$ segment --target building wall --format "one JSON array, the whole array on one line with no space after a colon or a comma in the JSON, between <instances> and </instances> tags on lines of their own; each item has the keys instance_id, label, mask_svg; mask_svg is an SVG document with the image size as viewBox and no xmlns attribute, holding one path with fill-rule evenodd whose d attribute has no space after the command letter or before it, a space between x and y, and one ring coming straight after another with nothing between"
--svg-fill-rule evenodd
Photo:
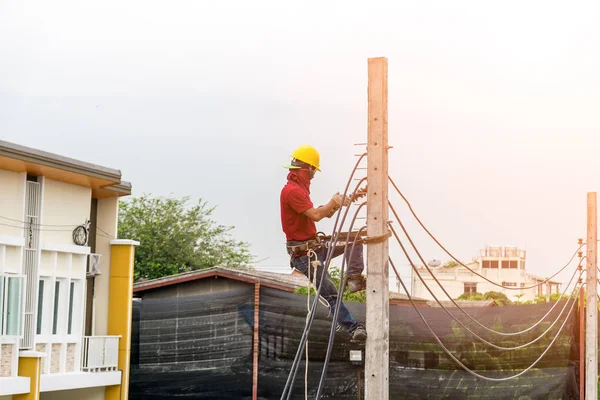
<instances>
[{"instance_id":1,"label":"building wall","mask_svg":"<svg viewBox=\"0 0 600 400\"><path fill-rule=\"evenodd\" d=\"M100 261L100 275L95 277L94 302L93 306L95 319L94 328L94 335L106 335L108 324L109 287L110 269L110 254L111 252L110 241L117 238L118 208L118 198L98 199L97 225L96 248L96 253L102 254Z\"/></svg>"},{"instance_id":2,"label":"building wall","mask_svg":"<svg viewBox=\"0 0 600 400\"><path fill-rule=\"evenodd\" d=\"M240 288L246 287L251 284L246 282L220 277L210 277L193 281L181 283L138 293L134 293L134 297L146 299L157 299L192 296L208 294L234 290Z\"/></svg>"},{"instance_id":3,"label":"building wall","mask_svg":"<svg viewBox=\"0 0 600 400\"><path fill-rule=\"evenodd\" d=\"M521 290L514 290L502 288L486 281L462 268L454 268L445 270L434 270L436 277L442 284L453 300L457 298L464 293L464 289L465 283L476 283L476 291L482 293L493 291L504 293L510 300L514 301L518 300L523 301L534 300L538 293L538 289L536 288ZM477 271L491 280L500 284L504 282L509 282L516 283L517 287L534 285L536 282L530 279L521 271L514 269L503 270L503 269L482 270ZM432 290L439 300L448 300L448 298L426 270L423 269L419 271L426 283ZM435 300L429 292L416 276L413 279L413 295L419 297L430 300ZM557 292L557 285L553 285L552 291ZM544 284L541 292L545 294L546 289Z\"/></svg>"},{"instance_id":4,"label":"building wall","mask_svg":"<svg viewBox=\"0 0 600 400\"><path fill-rule=\"evenodd\" d=\"M0 236L6 236L23 237L24 233L22 228L23 224L17 221L24 221L24 206L25 186L26 174L0 170L0 216L5 218L0 218ZM9 218L16 221L5 219Z\"/></svg>"},{"instance_id":5,"label":"building wall","mask_svg":"<svg viewBox=\"0 0 600 400\"><path fill-rule=\"evenodd\" d=\"M41 243L48 243L66 245L73 245L72 231L75 227L84 223L90 217L91 193L91 189L84 187L66 183L45 179L44 181L42 211L42 223L46 229L41 232ZM50 229L51 225L54 229Z\"/></svg>"},{"instance_id":6,"label":"building wall","mask_svg":"<svg viewBox=\"0 0 600 400\"><path fill-rule=\"evenodd\" d=\"M96 388L92 388L72 390L61 391L43 392L40 395L40 400L104 400L105 396L105 387L98 387ZM4 400L1 397L0 400Z\"/></svg>"},{"instance_id":7,"label":"building wall","mask_svg":"<svg viewBox=\"0 0 600 400\"><path fill-rule=\"evenodd\" d=\"M464 284L462 281L458 281L454 279L439 279L443 286L453 299L459 297L464 291ZM413 296L434 301L434 298L421 282L419 281L413 285ZM448 298L437 283L433 279L423 276L429 287L440 301L448 300Z\"/></svg>"}]
</instances>

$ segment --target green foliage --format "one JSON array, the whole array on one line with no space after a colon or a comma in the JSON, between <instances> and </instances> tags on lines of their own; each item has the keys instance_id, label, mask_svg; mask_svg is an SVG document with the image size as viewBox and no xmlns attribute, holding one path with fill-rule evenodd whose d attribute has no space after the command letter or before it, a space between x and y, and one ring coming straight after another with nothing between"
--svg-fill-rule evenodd
<instances>
[{"instance_id":1,"label":"green foliage","mask_svg":"<svg viewBox=\"0 0 600 400\"><path fill-rule=\"evenodd\" d=\"M152 279L179 273L208 268L215 266L233 267L246 266L251 260L247 243L234 240L229 233L234 228L216 224L210 217L215 208L210 208L200 198L199 203L188 207L189 197L179 198L151 197L147 195L119 202L119 237L137 240L141 242L135 252L135 261L134 280L142 278Z\"/></svg>"},{"instance_id":2,"label":"green foliage","mask_svg":"<svg viewBox=\"0 0 600 400\"><path fill-rule=\"evenodd\" d=\"M366 302L366 292L362 291L354 293L351 293L346 289L344 293L343 300L345 301L362 302ZM336 287L339 287L340 279L340 269L337 267L329 267L329 273ZM295 290L295 293L303 294L307 294L309 288L305 287L302 287ZM311 296L315 296L315 290L311 286L310 292Z\"/></svg>"},{"instance_id":3,"label":"green foliage","mask_svg":"<svg viewBox=\"0 0 600 400\"><path fill-rule=\"evenodd\" d=\"M450 260L448 261L442 265L442 268L454 268L459 266L460 265L457 261L453 260Z\"/></svg>"},{"instance_id":4,"label":"green foliage","mask_svg":"<svg viewBox=\"0 0 600 400\"><path fill-rule=\"evenodd\" d=\"M498 305L509 305L512 303L505 294L500 292L494 291L489 291L484 294L484 298L487 300L495 300Z\"/></svg>"},{"instance_id":5,"label":"green foliage","mask_svg":"<svg viewBox=\"0 0 600 400\"><path fill-rule=\"evenodd\" d=\"M484 295L481 293L478 292L474 293L464 293L460 295L457 299L458 300L484 300Z\"/></svg>"},{"instance_id":6,"label":"green foliage","mask_svg":"<svg viewBox=\"0 0 600 400\"><path fill-rule=\"evenodd\" d=\"M456 299L459 300L495 300L499 306L513 304L506 295L500 292L490 291L483 294L479 293L464 293Z\"/></svg>"},{"instance_id":7,"label":"green foliage","mask_svg":"<svg viewBox=\"0 0 600 400\"><path fill-rule=\"evenodd\" d=\"M552 293L550 296L550 301L566 300L570 297L565 295L561 296L561 293ZM540 296L536 296L534 300L535 303L544 303L546 302L546 298L545 294Z\"/></svg>"}]
</instances>

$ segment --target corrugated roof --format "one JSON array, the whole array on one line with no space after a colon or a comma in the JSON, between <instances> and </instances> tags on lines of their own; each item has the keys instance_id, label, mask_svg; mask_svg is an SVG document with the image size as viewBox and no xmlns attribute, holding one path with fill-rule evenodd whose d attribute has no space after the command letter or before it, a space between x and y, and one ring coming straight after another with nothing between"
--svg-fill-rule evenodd
<instances>
[{"instance_id":1,"label":"corrugated roof","mask_svg":"<svg viewBox=\"0 0 600 400\"><path fill-rule=\"evenodd\" d=\"M216 276L253 283L258 281L262 285L288 291L293 291L298 288L307 286L308 280L304 275L298 272L292 272L286 274L262 271L248 268L236 268L215 267L206 269L183 273L135 283L133 290L135 292L141 292L168 286L212 277ZM409 302L408 296L404 294L395 292L390 292L390 301L395 302ZM419 304L426 304L428 300L420 298L413 297L414 301Z\"/></svg>"},{"instance_id":2,"label":"corrugated roof","mask_svg":"<svg viewBox=\"0 0 600 400\"><path fill-rule=\"evenodd\" d=\"M296 289L307 285L308 280L304 275L298 274L284 274L261 271L248 268L234 268L215 267L207 269L198 270L140 282L134 284L134 292L140 292L161 287L202 279L214 276L219 276L227 278L249 282L259 282L266 286L292 291Z\"/></svg>"}]
</instances>

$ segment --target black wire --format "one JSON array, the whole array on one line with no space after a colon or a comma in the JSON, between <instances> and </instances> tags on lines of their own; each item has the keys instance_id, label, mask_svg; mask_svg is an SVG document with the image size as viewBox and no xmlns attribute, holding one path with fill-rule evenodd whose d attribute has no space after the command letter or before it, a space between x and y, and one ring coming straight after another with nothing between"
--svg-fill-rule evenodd
<instances>
[{"instance_id":1,"label":"black wire","mask_svg":"<svg viewBox=\"0 0 600 400\"><path fill-rule=\"evenodd\" d=\"M289 374L281 396L280 400L289 399L291 395L291 391L297 372L301 355L304 349L309 332L313 322L316 309L319 299L321 286L320 284L316 291L315 299L312 306L308 319L306 322L302 337ZM328 268L331 260L333 244L337 241L337 237L339 233L337 229L338 223L340 219L341 212L338 212L336 218L332 234L330 240L327 255L321 276L321 281L323 280L324 274ZM343 196L346 197L349 188L358 167L363 158L368 154L364 152L359 158L356 163L347 182ZM339 228L340 232L344 222L348 214L349 208L347 206ZM361 183L367 179L363 177L356 186L354 193L355 195Z\"/></svg>"},{"instance_id":2,"label":"black wire","mask_svg":"<svg viewBox=\"0 0 600 400\"><path fill-rule=\"evenodd\" d=\"M493 281L475 271L466 265L449 252L436 238L425 226L416 214L410 203L396 185L391 177L387 176L390 182L406 203L415 219L425 231L435 242L439 247L455 261L477 276L496 286L511 290L522 290L535 288L549 281L560 273L569 266L576 255L584 245L583 243L574 253L566 265L563 267L553 275L547 278L543 281L535 285L527 287L514 287L504 286Z\"/></svg>"},{"instance_id":3,"label":"black wire","mask_svg":"<svg viewBox=\"0 0 600 400\"><path fill-rule=\"evenodd\" d=\"M72 232L72 229L64 230L66 229L43 229L35 228L33 229L38 230L44 232ZM1 226L5 226L17 229L25 230L29 230L30 228L29 227L17 226L12 225L8 224L0 223ZM37 224L31 224L35 226Z\"/></svg>"},{"instance_id":4,"label":"black wire","mask_svg":"<svg viewBox=\"0 0 600 400\"><path fill-rule=\"evenodd\" d=\"M348 241L346 241L344 248L344 255L342 260L342 264L340 276L340 287L338 291L338 296L341 296L336 303L336 307L334 312L333 321L330 331L326 355L316 395L314 400L319 400L322 392L323 386L327 372L329 362L335 338L335 327L337 323L337 318L339 314L339 310L343 301L343 296L345 289L344 271L348 264L346 253L348 246ZM350 252L350 255L352 255L361 232L365 230L366 226L360 229L354 238ZM355 218L360 210L367 203L363 203L357 208ZM354 220L349 228L349 232L351 232L355 219Z\"/></svg>"},{"instance_id":5,"label":"black wire","mask_svg":"<svg viewBox=\"0 0 600 400\"><path fill-rule=\"evenodd\" d=\"M458 304L447 291L431 270L426 264L424 260L396 212L390 203L390 208L395 216L403 231L421 261L425 266L434 280L440 287L443 292L449 299L462 313L479 326L488 331L503 336L513 336L524 332L511 332L513 333L500 332L485 326L475 319L462 308ZM413 269L423 284L434 298L449 315L456 319L457 322L481 341L493 347L497 347L479 336L466 327L462 322L454 317L438 299L426 283L410 257L409 256L404 246L400 240L394 228L390 226L391 231L403 250ZM571 278L572 281L574 275Z\"/></svg>"},{"instance_id":6,"label":"black wire","mask_svg":"<svg viewBox=\"0 0 600 400\"><path fill-rule=\"evenodd\" d=\"M39 230L45 232L71 232L75 228L85 224L72 225L74 224L42 224L34 222L24 221L3 216L0 215L0 218L7 220L25 225L30 225ZM0 223L0 225L10 227L17 229L23 229L25 230L29 229L29 226L16 226L4 223ZM115 237L98 226L96 226L97 231L98 230L109 236L104 236L108 238L114 239ZM53 229L40 228L42 227L69 227L73 229ZM34 218L39 218L38 216Z\"/></svg>"},{"instance_id":7,"label":"black wire","mask_svg":"<svg viewBox=\"0 0 600 400\"><path fill-rule=\"evenodd\" d=\"M45 224L35 223L33 224L38 226L59 227L71 227L75 228L76 227L80 225L67 224ZM14 222L25 224L29 224L31 222L11 218L3 216L0 215L0 218Z\"/></svg>"}]
</instances>

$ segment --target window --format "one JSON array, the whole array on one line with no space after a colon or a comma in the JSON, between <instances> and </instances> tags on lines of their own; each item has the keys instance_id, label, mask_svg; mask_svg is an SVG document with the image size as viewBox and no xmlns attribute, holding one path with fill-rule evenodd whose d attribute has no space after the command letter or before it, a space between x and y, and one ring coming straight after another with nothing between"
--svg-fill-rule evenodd
<instances>
[{"instance_id":1,"label":"window","mask_svg":"<svg viewBox=\"0 0 600 400\"><path fill-rule=\"evenodd\" d=\"M516 260L511 260L510 263L509 268L516 269L518 268L518 261Z\"/></svg>"},{"instance_id":2,"label":"window","mask_svg":"<svg viewBox=\"0 0 600 400\"><path fill-rule=\"evenodd\" d=\"M55 283L54 302L53 323L52 334L55 335L57 334L58 322L59 301L60 295L60 281L56 281Z\"/></svg>"},{"instance_id":3,"label":"window","mask_svg":"<svg viewBox=\"0 0 600 400\"><path fill-rule=\"evenodd\" d=\"M14 276L4 275L0 277L0 335L17 336L21 336L23 332L23 302L24 280L24 276Z\"/></svg>"},{"instance_id":4,"label":"window","mask_svg":"<svg viewBox=\"0 0 600 400\"><path fill-rule=\"evenodd\" d=\"M501 263L501 268L504 269L508 269L509 267L509 261L507 260L503 260Z\"/></svg>"},{"instance_id":5,"label":"window","mask_svg":"<svg viewBox=\"0 0 600 400\"><path fill-rule=\"evenodd\" d=\"M467 294L476 293L477 291L477 284L475 283L470 283L466 282L465 284L464 282L464 293Z\"/></svg>"},{"instance_id":6,"label":"window","mask_svg":"<svg viewBox=\"0 0 600 400\"><path fill-rule=\"evenodd\" d=\"M38 297L37 312L37 323L36 334L41 334L42 330L42 322L43 308L44 286L44 280L40 280L39 283Z\"/></svg>"},{"instance_id":7,"label":"window","mask_svg":"<svg viewBox=\"0 0 600 400\"><path fill-rule=\"evenodd\" d=\"M499 261L497 260L483 260L482 263L482 268L498 268L499 266Z\"/></svg>"},{"instance_id":8,"label":"window","mask_svg":"<svg viewBox=\"0 0 600 400\"><path fill-rule=\"evenodd\" d=\"M70 286L69 300L68 319L68 327L67 334L71 335L72 331L72 327L73 309L73 301L74 295L75 283L71 281Z\"/></svg>"},{"instance_id":9,"label":"window","mask_svg":"<svg viewBox=\"0 0 600 400\"><path fill-rule=\"evenodd\" d=\"M502 286L509 287L517 287L517 283L515 282L502 282Z\"/></svg>"}]
</instances>

